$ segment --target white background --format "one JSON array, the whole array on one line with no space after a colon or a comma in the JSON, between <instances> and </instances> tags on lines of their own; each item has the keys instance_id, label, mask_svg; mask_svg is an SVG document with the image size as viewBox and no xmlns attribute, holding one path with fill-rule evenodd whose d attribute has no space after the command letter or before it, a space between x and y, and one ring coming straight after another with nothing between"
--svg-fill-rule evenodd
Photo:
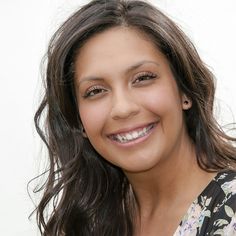
<instances>
[{"instance_id":1,"label":"white background","mask_svg":"<svg viewBox=\"0 0 236 236\"><path fill-rule=\"evenodd\" d=\"M89 1L69 0L42 0L38 1L26 0L0 0L0 107L1 111L0 124L0 235L9 236L31 236L38 235L34 218L30 222L27 217L33 209L33 205L27 193L27 182L39 173L39 162L44 160L43 155L39 153L41 144L33 126L33 115L38 104L41 85L40 80L40 61L45 52L48 41L54 31L62 21L83 3ZM157 0L152 1L182 26L183 30L188 34L195 44L204 61L210 66L217 78L217 105L217 117L221 123L232 121L232 114L236 114L236 38L236 0L228 0L222 1L218 0Z\"/></svg>"}]
</instances>

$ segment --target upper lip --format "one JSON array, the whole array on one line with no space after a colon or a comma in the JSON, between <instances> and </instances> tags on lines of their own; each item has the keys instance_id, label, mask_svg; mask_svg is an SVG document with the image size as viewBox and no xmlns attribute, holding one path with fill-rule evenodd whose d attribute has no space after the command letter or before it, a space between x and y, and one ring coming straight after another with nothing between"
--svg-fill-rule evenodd
<instances>
[{"instance_id":1,"label":"upper lip","mask_svg":"<svg viewBox=\"0 0 236 236\"><path fill-rule=\"evenodd\" d=\"M124 128L122 129L117 130L107 135L109 136L116 135L124 133L128 133L132 131L135 131L141 129L150 125L159 122L157 121L153 121L155 122L151 122L143 124L133 126Z\"/></svg>"}]
</instances>

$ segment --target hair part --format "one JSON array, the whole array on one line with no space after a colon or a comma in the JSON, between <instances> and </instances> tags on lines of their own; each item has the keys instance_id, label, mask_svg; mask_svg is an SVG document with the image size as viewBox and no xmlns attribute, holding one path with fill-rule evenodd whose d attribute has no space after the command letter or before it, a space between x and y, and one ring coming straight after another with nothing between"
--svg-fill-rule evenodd
<instances>
[{"instance_id":1,"label":"hair part","mask_svg":"<svg viewBox=\"0 0 236 236\"><path fill-rule=\"evenodd\" d=\"M90 235L132 235L134 231L134 217L136 210L135 196L127 179L122 170L103 159L94 149L88 140L83 138L81 131L81 125L75 93L74 80L74 63L80 49L89 39L97 34L114 27L124 27L133 28L147 36L152 42L167 58L179 88L192 102L192 109L185 111L185 119L188 133L196 148L197 161L200 167L207 171L217 171L234 167L236 160L235 156L236 150L232 144L236 139L226 135L214 119L213 112L215 88L213 75L201 60L192 43L176 24L152 5L142 1L116 0L94 0L75 12L58 30L52 38L48 47L45 95L35 115L35 124L37 131L47 146L49 151L50 166L47 181L44 190L44 194L37 208L37 219L42 235ZM43 127L39 126L42 114L45 109L47 115ZM52 203L52 210L47 217L47 206Z\"/></svg>"}]
</instances>

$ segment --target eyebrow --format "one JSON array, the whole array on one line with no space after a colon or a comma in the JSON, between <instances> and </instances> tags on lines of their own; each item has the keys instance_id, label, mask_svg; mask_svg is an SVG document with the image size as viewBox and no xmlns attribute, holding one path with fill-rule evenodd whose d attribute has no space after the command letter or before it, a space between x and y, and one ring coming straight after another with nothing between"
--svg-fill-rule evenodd
<instances>
[{"instance_id":1,"label":"eyebrow","mask_svg":"<svg viewBox=\"0 0 236 236\"><path fill-rule=\"evenodd\" d=\"M154 65L159 66L159 64L157 62L153 61L145 60L143 60L135 64L130 66L124 71L125 73L126 74L140 67L145 64L156 64ZM91 81L96 80L101 81L105 80L101 77L92 76L88 76L86 77L85 77L81 80L79 81L78 86L82 85L80 84L87 81Z\"/></svg>"}]
</instances>

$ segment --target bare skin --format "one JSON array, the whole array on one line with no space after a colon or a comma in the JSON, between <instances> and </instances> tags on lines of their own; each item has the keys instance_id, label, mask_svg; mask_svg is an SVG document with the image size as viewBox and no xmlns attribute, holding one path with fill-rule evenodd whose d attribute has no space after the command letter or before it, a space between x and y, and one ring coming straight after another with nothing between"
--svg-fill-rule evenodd
<instances>
[{"instance_id":1,"label":"bare skin","mask_svg":"<svg viewBox=\"0 0 236 236\"><path fill-rule=\"evenodd\" d=\"M190 143L190 148L186 150L186 156L182 156L179 160L179 163L174 163L177 165L168 166L165 171L164 162L163 166L159 166L154 170L153 168L152 173L148 172L140 174L132 173L126 173L127 176L132 185L138 200L138 207L139 211L137 215L136 228L135 236L172 236L176 230L183 217L186 213L191 204L198 196L215 176L217 173L208 173L200 169L196 161L195 161L193 148Z\"/></svg>"}]
</instances>

